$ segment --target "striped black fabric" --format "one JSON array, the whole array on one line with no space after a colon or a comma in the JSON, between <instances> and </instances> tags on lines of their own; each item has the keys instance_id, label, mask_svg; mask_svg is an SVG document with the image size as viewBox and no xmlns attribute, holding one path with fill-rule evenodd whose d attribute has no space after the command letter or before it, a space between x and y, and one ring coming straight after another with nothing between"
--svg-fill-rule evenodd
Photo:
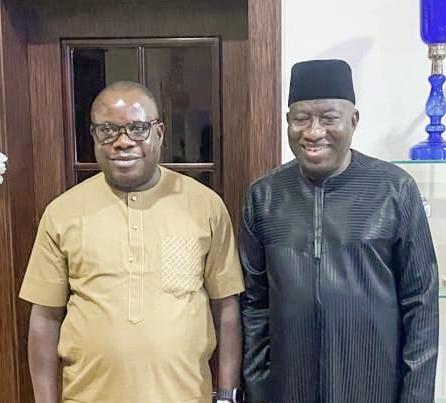
<instances>
[{"instance_id":1,"label":"striped black fabric","mask_svg":"<svg viewBox=\"0 0 446 403\"><path fill-rule=\"evenodd\" d=\"M244 380L248 401L265 401L269 403L433 403L438 339L438 278L436 261L427 220L418 189L413 179L398 167L353 151L351 164L341 175L327 179L321 186L315 186L302 177L297 161L286 164L253 184L248 191L241 228L239 249L245 276L246 290L241 299L244 334Z\"/></svg>"}]
</instances>

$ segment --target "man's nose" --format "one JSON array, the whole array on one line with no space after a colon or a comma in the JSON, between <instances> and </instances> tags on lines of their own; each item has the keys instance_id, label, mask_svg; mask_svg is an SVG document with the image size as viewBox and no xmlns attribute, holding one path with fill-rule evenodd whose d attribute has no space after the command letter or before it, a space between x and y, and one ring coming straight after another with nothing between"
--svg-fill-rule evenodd
<instances>
[{"instance_id":1,"label":"man's nose","mask_svg":"<svg viewBox=\"0 0 446 403\"><path fill-rule=\"evenodd\" d=\"M129 138L126 131L125 130L121 130L118 137L113 143L113 147L115 148L126 149L134 146L135 142Z\"/></svg>"},{"instance_id":2,"label":"man's nose","mask_svg":"<svg viewBox=\"0 0 446 403\"><path fill-rule=\"evenodd\" d=\"M314 118L312 122L310 127L304 132L306 138L313 141L318 140L322 138L326 135L326 130L324 126L323 126L318 118Z\"/></svg>"}]
</instances>

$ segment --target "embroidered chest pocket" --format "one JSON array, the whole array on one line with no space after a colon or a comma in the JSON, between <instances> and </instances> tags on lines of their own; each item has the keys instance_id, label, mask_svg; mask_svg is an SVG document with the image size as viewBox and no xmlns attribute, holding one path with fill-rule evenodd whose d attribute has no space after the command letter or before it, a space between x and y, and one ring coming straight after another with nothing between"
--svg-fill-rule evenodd
<instances>
[{"instance_id":1,"label":"embroidered chest pocket","mask_svg":"<svg viewBox=\"0 0 446 403\"><path fill-rule=\"evenodd\" d=\"M200 243L195 237L189 236L168 236L161 239L161 282L163 290L176 296L180 297L197 290L201 288L203 283L203 266L204 258Z\"/></svg>"}]
</instances>

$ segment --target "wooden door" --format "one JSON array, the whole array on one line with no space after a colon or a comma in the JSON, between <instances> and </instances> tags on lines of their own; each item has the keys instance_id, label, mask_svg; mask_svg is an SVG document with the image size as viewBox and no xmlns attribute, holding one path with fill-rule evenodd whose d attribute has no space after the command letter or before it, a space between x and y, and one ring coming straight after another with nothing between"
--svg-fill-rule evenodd
<instances>
[{"instance_id":1,"label":"wooden door","mask_svg":"<svg viewBox=\"0 0 446 403\"><path fill-rule=\"evenodd\" d=\"M206 161L193 161L194 166L176 166L191 173L213 173L213 179L200 178L221 192L237 227L244 193L249 182L280 163L280 104L280 47L280 0L97 0L93 1L71 0L0 0L0 150L9 155L9 168L4 183L0 188L0 403L32 403L33 399L27 366L26 341L29 306L16 298L21 283L39 219L47 203L96 166L84 165L74 157L73 117L70 111L70 93L71 83L67 82L65 44L93 41L140 41L169 40L177 38L193 38L203 41L217 42L218 62L217 100L213 98L214 117L213 126L212 161L204 151ZM174 148L165 150L166 163L173 164ZM144 66L138 66L138 80L145 82ZM168 116L176 105L167 105L165 112ZM90 60L99 75L102 67ZM103 56L97 52L98 61ZM189 164L188 160L177 163Z\"/></svg>"},{"instance_id":2,"label":"wooden door","mask_svg":"<svg viewBox=\"0 0 446 403\"><path fill-rule=\"evenodd\" d=\"M223 177L221 145L221 106L220 55L221 41L219 37L170 37L168 38L150 38L66 39L61 42L64 57L63 76L65 114L66 166L67 186L71 186L98 172L99 167L95 160L93 142L90 132L90 110L91 104L98 92L110 83L121 80L140 82L151 90L159 106L160 119L164 122L166 128L161 158L161 164L166 167L193 177L223 195Z\"/></svg>"}]
</instances>

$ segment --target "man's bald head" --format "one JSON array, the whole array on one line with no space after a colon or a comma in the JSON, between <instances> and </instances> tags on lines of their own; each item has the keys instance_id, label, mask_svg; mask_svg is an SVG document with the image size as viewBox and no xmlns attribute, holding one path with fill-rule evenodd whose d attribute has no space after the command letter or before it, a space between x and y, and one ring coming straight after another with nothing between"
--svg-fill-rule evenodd
<instances>
[{"instance_id":1,"label":"man's bald head","mask_svg":"<svg viewBox=\"0 0 446 403\"><path fill-rule=\"evenodd\" d=\"M117 109L121 108L125 105L133 105L137 107L139 106L144 109L151 115L155 114L158 119L158 107L155 99L151 91L139 83L128 81L117 81L105 87L96 97L93 102L91 109L91 120L95 123L100 123L101 117L111 109Z\"/></svg>"}]
</instances>

